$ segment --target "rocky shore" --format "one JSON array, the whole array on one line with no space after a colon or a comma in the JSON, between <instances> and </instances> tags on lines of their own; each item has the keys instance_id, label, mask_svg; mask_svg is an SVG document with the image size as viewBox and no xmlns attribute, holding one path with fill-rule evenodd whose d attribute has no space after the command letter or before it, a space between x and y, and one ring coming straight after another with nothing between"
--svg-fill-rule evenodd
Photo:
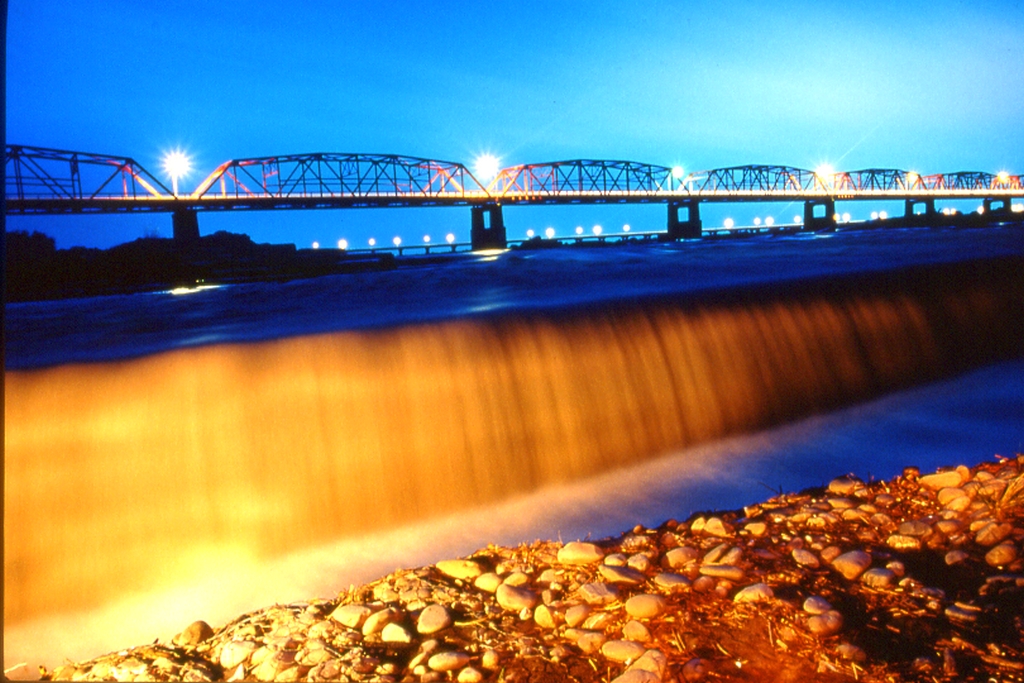
<instances>
[{"instance_id":1,"label":"rocky shore","mask_svg":"<svg viewBox=\"0 0 1024 683\"><path fill-rule=\"evenodd\" d=\"M197 620L168 642L157 642L40 672L50 680L304 680L405 682L556 681L635 683L710 681L1024 681L1024 456L924 474L911 467L891 481L864 482L851 476L834 479L826 488L782 495L737 511L698 514L685 521L668 520L657 528L637 527L617 538L568 542L541 541L513 548L490 546L468 557L397 572L334 597L265 608L216 627Z\"/></svg>"}]
</instances>

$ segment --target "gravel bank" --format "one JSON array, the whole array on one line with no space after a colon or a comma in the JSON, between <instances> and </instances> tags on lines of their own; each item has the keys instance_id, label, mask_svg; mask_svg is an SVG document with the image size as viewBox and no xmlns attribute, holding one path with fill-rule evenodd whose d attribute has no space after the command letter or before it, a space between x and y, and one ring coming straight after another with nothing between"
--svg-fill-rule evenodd
<instances>
[{"instance_id":1,"label":"gravel bank","mask_svg":"<svg viewBox=\"0 0 1024 683\"><path fill-rule=\"evenodd\" d=\"M636 683L713 680L1024 681L1024 456L922 474L912 467L891 481L864 482L847 476L833 480L827 488L782 495L741 510L698 514L683 522L668 520L657 528L637 527L616 538L563 543L544 541L513 548L490 546L467 557L397 572L334 597L265 608L215 627L197 620L172 639L58 667L43 677L55 680L311 680L404 682L557 681Z\"/></svg>"}]
</instances>

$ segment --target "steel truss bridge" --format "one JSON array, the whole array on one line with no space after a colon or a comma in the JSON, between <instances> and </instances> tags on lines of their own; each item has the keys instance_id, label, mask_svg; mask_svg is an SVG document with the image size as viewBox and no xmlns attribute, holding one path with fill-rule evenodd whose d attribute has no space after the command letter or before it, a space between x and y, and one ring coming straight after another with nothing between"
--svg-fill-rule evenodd
<instances>
[{"instance_id":1,"label":"steel truss bridge","mask_svg":"<svg viewBox=\"0 0 1024 683\"><path fill-rule=\"evenodd\" d=\"M461 163L397 155L318 153L228 160L219 166L189 194L175 194L133 158L14 145L9 145L5 157L6 214L56 214L142 212L172 212L175 239L186 242L199 237L197 211L450 206L471 207L471 242L474 249L504 247L507 243L501 209L504 205L631 203L660 203L668 205L667 240L701 236L700 204L706 202L803 202L805 230L835 228L835 201L903 200L908 220L922 204L924 221L936 217L935 200L973 199L980 202L993 221L1009 215L1014 197L1024 197L1024 182L1019 174L966 172L926 175L895 169L872 169L826 173L787 166L749 165L685 173L681 169L635 162L585 159L518 165L503 169L486 185Z\"/></svg>"}]
</instances>

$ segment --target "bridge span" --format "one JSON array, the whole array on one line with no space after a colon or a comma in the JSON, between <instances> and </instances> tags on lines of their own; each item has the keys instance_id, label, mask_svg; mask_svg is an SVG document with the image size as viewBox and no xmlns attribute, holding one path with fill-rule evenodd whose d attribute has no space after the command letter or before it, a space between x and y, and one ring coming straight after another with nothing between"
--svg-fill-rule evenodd
<instances>
[{"instance_id":1,"label":"bridge span","mask_svg":"<svg viewBox=\"0 0 1024 683\"><path fill-rule=\"evenodd\" d=\"M659 203L668 206L665 240L701 237L700 204L708 202L802 202L804 230L819 230L836 227L836 201L903 200L906 220L934 221L937 217L936 200L978 200L992 221L1009 219L1014 198L1024 197L1024 180L1008 173L960 172L927 175L892 168L835 172L774 165L748 165L693 172L664 166L629 161L583 159L518 165L501 169L493 179L483 183L462 163L396 155L349 153L316 153L226 160L188 194L175 193L132 158L9 144L5 159L6 214L48 214L160 212L172 213L175 240L187 243L199 237L198 211L464 206L471 210L471 243L474 249L503 248L508 244L502 206L525 205L629 203Z\"/></svg>"}]
</instances>

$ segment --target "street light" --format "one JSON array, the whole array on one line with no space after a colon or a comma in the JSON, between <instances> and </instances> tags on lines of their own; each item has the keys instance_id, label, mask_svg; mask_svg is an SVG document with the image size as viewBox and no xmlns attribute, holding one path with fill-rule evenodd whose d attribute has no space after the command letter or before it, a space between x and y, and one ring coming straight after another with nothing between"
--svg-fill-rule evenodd
<instances>
[{"instance_id":1,"label":"street light","mask_svg":"<svg viewBox=\"0 0 1024 683\"><path fill-rule=\"evenodd\" d=\"M187 176L191 170L191 160L183 151L176 149L165 154L163 158L163 167L166 174L171 178L172 184L172 193L176 198L178 193L178 179Z\"/></svg>"}]
</instances>

